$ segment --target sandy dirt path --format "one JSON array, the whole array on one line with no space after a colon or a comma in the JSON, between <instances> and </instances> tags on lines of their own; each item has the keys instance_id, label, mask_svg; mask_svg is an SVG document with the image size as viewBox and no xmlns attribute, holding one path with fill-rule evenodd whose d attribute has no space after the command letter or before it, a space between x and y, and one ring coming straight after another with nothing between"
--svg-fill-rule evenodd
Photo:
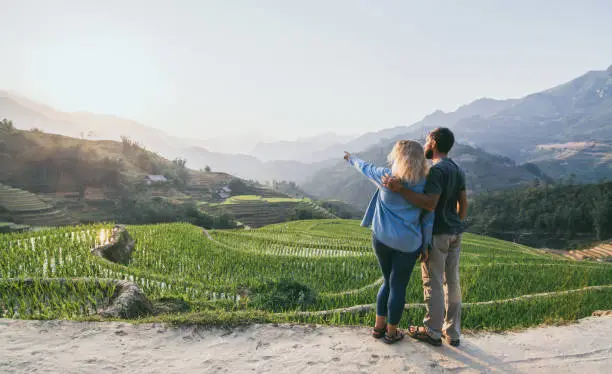
<instances>
[{"instance_id":1,"label":"sandy dirt path","mask_svg":"<svg viewBox=\"0 0 612 374\"><path fill-rule=\"evenodd\" d=\"M498 334L480 334L463 336L462 347L434 347L409 339L395 345L388 345L369 337L369 328L257 325L229 330L185 327L174 328L158 324L90 323L63 321L33 321L0 319L0 373L198 373L219 372L242 373L346 373L399 372L432 373L444 372L605 373L612 367L612 316L586 318L575 324L564 326L536 328L514 333Z\"/></svg>"}]
</instances>

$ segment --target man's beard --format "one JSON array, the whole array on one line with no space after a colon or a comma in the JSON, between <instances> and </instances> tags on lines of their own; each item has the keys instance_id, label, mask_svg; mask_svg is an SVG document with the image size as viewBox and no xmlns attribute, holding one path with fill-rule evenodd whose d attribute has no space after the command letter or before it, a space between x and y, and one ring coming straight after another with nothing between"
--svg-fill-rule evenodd
<instances>
[{"instance_id":1,"label":"man's beard","mask_svg":"<svg viewBox=\"0 0 612 374\"><path fill-rule=\"evenodd\" d=\"M429 148L425 150L425 155L426 159L431 159L429 160L433 159L434 155L434 150Z\"/></svg>"}]
</instances>

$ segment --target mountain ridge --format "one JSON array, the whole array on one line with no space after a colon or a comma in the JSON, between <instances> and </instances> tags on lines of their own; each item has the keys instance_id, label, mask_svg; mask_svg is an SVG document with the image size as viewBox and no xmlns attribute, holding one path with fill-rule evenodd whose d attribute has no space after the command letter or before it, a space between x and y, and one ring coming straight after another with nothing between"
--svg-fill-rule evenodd
<instances>
[{"instance_id":1,"label":"mountain ridge","mask_svg":"<svg viewBox=\"0 0 612 374\"><path fill-rule=\"evenodd\" d=\"M444 126L452 128L459 142L511 158L518 163L532 163L542 166L555 180L575 173L588 182L612 177L612 156L608 147L590 148L577 152L543 152L540 145L548 145L596 141L605 145L612 144L612 65L605 70L593 70L562 84L516 99L498 99L483 97L461 106L450 112L436 110L417 122L407 126L401 125L359 135L345 142L338 142L343 137L326 133L293 141L265 142L259 145L268 148L262 158L253 156L253 151L236 154L210 151L204 145L207 141L178 138L134 121L115 116L59 112L48 106L34 102L20 96L15 98L5 91L0 91L0 116L12 119L20 128L43 127L36 125L45 124L61 133L69 132L73 136L96 135L117 138L123 134L169 158L181 157L190 159L190 164L202 168L209 166L216 170L223 170L247 179L270 180L293 180L303 184L319 169L329 167L344 150L355 152L388 145L389 141L401 139L418 139L424 137L433 127ZM80 122L91 123L100 120L110 131L106 134L88 134L86 129L79 129ZM16 112L10 110L11 104L7 99L17 103ZM597 172L587 172L591 166L597 166ZM232 151L245 148L231 147ZM66 119L77 119L72 122Z\"/></svg>"}]
</instances>

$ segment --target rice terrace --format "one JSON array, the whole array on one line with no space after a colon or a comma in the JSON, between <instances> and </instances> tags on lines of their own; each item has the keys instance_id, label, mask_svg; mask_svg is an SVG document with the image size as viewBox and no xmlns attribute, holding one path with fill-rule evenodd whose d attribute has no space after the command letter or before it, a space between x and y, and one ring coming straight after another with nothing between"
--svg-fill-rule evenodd
<instances>
[{"instance_id":1,"label":"rice terrace","mask_svg":"<svg viewBox=\"0 0 612 374\"><path fill-rule=\"evenodd\" d=\"M350 325L370 325L375 315L374 301L382 280L376 259L372 252L370 230L359 227L358 221L331 219L286 222L248 230L204 230L196 226L178 223L126 227L136 242L131 261L125 266L90 254L91 249L108 241L113 226L109 224L68 227L26 233L4 234L0 238L0 317L17 319L61 319L98 320L117 297L118 280L133 282L152 304L152 310L131 321L193 323L208 325L232 325L257 322L291 322ZM595 310L612 310L612 266L608 263L576 261L520 245L474 234L466 234L462 250L461 285L464 303L463 326L469 330L504 330L574 320L591 315ZM417 265L407 291L407 317L402 318L402 325L418 322L424 315L420 270Z\"/></svg>"}]
</instances>

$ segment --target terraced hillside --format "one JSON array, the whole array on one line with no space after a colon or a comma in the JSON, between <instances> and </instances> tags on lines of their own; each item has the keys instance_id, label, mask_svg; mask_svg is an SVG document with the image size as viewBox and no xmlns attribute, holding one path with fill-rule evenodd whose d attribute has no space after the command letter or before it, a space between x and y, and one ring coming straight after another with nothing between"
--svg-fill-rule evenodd
<instances>
[{"instance_id":1,"label":"terraced hillside","mask_svg":"<svg viewBox=\"0 0 612 374\"><path fill-rule=\"evenodd\" d=\"M608 242L603 242L591 248L582 250L572 250L568 251L554 250L548 250L548 252L554 253L575 260L589 260L608 261L612 261L612 241L606 241Z\"/></svg>"},{"instance_id":2,"label":"terraced hillside","mask_svg":"<svg viewBox=\"0 0 612 374\"><path fill-rule=\"evenodd\" d=\"M46 203L38 196L27 191L10 187L0 183L0 215L3 219L17 223L35 226L59 226L72 224L74 222L69 215L63 210L57 209Z\"/></svg>"},{"instance_id":3,"label":"terraced hillside","mask_svg":"<svg viewBox=\"0 0 612 374\"><path fill-rule=\"evenodd\" d=\"M153 320L212 323L221 321L246 322L295 322L349 324L370 324L374 318L374 302L381 280L377 262L371 250L369 231L358 226L358 221L330 220L313 220L277 224L258 229L202 232L200 228L185 224L170 224L127 227L137 242L131 263L127 266L114 264L91 255L89 249L97 243L105 241L110 228L105 225L58 229L32 234L0 235L0 316L15 318L69 318L95 314L112 293L112 283L106 282L99 287L81 277L133 280L151 300L179 300L186 305L179 314L157 316ZM579 263L519 245L476 235L466 235L462 249L461 282L464 303L463 326L468 329L506 329L581 318L601 309L612 309L612 264L585 262ZM401 325L421 320L424 313L419 267L417 267L408 287L406 314ZM276 293L284 283L283 278L295 283L300 290L299 298ZM53 279L70 277L70 293L63 292ZM22 282L13 279L31 277L38 286L25 289Z\"/></svg>"},{"instance_id":4,"label":"terraced hillside","mask_svg":"<svg viewBox=\"0 0 612 374\"><path fill-rule=\"evenodd\" d=\"M203 208L214 213L216 209L222 209L232 214L236 220L248 226L255 228L299 218L299 211L302 211L311 218L325 218L332 219L337 217L317 204L308 199L299 199L284 197L269 197L253 195L241 195L234 196L226 200L221 204L213 204L203 205Z\"/></svg>"}]
</instances>

